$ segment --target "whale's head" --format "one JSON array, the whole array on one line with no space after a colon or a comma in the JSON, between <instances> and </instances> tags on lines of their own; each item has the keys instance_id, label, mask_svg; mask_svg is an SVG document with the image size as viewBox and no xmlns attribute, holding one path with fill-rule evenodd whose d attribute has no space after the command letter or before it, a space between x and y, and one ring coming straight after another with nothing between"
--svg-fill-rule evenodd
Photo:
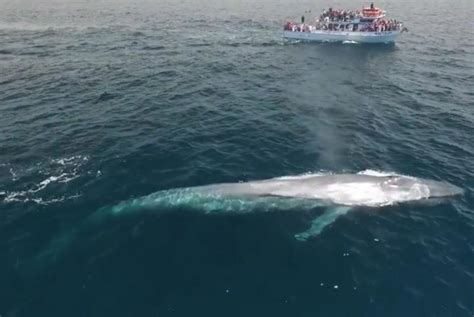
<instances>
[{"instance_id":1,"label":"whale's head","mask_svg":"<svg viewBox=\"0 0 474 317\"><path fill-rule=\"evenodd\" d=\"M463 190L456 186L446 182L430 180L400 175L390 176L382 182L381 187L388 193L400 194L404 196L406 200L413 200L427 198L438 198L454 196L463 194Z\"/></svg>"},{"instance_id":2,"label":"whale's head","mask_svg":"<svg viewBox=\"0 0 474 317\"><path fill-rule=\"evenodd\" d=\"M464 191L461 188L446 182L435 181L431 180L423 180L424 184L429 188L431 197L448 197L453 196L462 195Z\"/></svg>"}]
</instances>

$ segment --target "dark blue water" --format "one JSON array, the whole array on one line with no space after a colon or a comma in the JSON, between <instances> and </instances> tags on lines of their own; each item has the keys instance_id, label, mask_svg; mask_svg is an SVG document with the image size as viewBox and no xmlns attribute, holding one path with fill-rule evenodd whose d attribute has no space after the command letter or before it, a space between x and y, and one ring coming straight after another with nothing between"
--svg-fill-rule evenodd
<instances>
[{"instance_id":1,"label":"dark blue water","mask_svg":"<svg viewBox=\"0 0 474 317\"><path fill-rule=\"evenodd\" d=\"M403 34L396 45L372 46L298 43L281 40L281 25L287 18L299 18L303 11L341 6L358 7L354 2L222 1L120 1L0 0L0 316L472 316L474 312L474 72L473 1L380 1L391 16L404 21L410 32ZM318 235L302 243L292 236L304 228L322 209L283 210L266 206L262 211L206 214L195 208L138 208L120 215L104 212L110 206L161 190L224 182L235 182L314 172L355 173L367 169L393 172L449 182L466 190L463 196L434 203L402 204L380 208L356 207Z\"/></svg>"}]
</instances>

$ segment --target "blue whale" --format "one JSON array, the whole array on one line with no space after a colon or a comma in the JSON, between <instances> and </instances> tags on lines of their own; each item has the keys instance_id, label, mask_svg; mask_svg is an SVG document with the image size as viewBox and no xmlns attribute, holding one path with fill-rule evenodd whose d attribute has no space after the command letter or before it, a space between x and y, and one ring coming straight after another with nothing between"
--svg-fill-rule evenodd
<instances>
[{"instance_id":1,"label":"blue whale","mask_svg":"<svg viewBox=\"0 0 474 317\"><path fill-rule=\"evenodd\" d=\"M311 225L307 231L294 235L298 240L305 240L309 237L317 235L327 226L355 206L378 207L413 201L423 201L431 199L455 196L463 193L462 189L446 182L430 180L391 173L365 171L357 174L310 174L236 183L227 183L159 191L146 196L123 202L110 208L113 214L117 214L138 209L148 208L157 209L162 208L166 209L180 207L187 207L199 210L205 213L241 213L255 211L270 211L296 209L300 210L318 207L328 207L323 215L313 220Z\"/></svg>"}]
</instances>

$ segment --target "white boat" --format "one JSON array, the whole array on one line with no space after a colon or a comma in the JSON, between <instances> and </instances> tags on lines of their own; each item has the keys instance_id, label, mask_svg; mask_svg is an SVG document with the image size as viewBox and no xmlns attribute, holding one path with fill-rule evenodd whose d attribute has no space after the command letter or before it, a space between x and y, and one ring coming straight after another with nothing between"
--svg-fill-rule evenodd
<instances>
[{"instance_id":1,"label":"white boat","mask_svg":"<svg viewBox=\"0 0 474 317\"><path fill-rule=\"evenodd\" d=\"M372 5L360 10L334 10L332 9L326 10L317 18L315 18L314 23L304 23L304 15L300 24L288 22L284 25L283 37L289 39L309 41L328 42L365 43L393 43L400 34L407 30L400 22L392 19L386 19L385 11Z\"/></svg>"},{"instance_id":2,"label":"white boat","mask_svg":"<svg viewBox=\"0 0 474 317\"><path fill-rule=\"evenodd\" d=\"M288 39L324 42L335 42L358 43L393 43L401 32L401 31L370 32L363 32L351 31L349 32L333 31L316 30L310 32L288 31L283 31L283 36Z\"/></svg>"}]
</instances>

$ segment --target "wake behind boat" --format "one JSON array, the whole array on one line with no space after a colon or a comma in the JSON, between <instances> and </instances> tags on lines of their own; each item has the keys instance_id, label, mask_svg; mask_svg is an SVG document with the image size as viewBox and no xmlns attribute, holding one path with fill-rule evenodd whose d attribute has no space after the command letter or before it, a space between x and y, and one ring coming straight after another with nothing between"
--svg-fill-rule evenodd
<instances>
[{"instance_id":1,"label":"wake behind boat","mask_svg":"<svg viewBox=\"0 0 474 317\"><path fill-rule=\"evenodd\" d=\"M284 26L283 37L290 39L325 42L375 43L393 43L400 34L407 30L402 23L394 19L386 19L386 11L375 7L373 2L370 7L366 7L361 10L332 9L324 10L320 16L315 18L313 23L305 23L305 16L302 16L301 23L287 22Z\"/></svg>"}]
</instances>

